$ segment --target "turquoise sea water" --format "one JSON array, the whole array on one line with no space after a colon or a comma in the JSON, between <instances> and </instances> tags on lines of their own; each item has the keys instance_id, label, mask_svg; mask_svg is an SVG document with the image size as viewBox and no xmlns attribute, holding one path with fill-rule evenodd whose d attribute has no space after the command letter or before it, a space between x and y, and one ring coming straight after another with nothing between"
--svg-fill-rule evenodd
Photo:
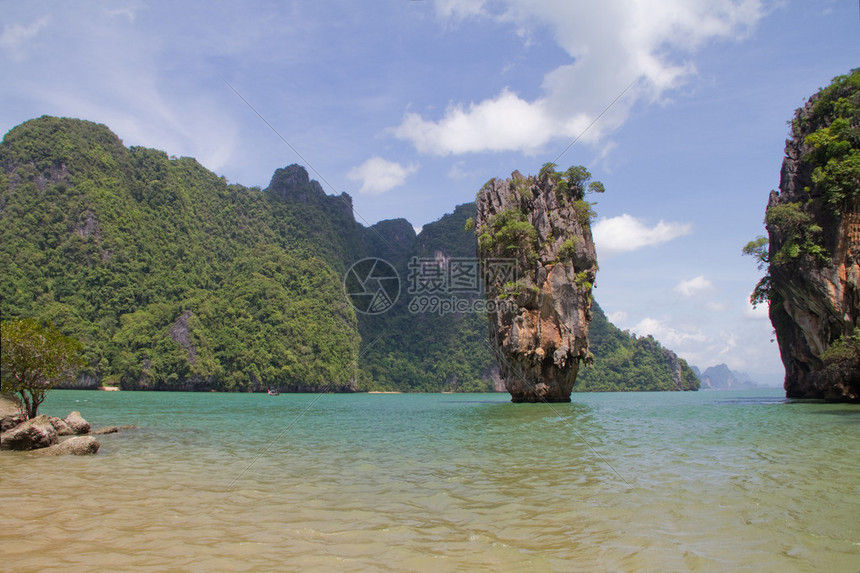
<instances>
[{"instance_id":1,"label":"turquoise sea water","mask_svg":"<svg viewBox=\"0 0 860 573\"><path fill-rule=\"evenodd\" d=\"M8 571L667 571L860 571L860 406L786 401L780 389L738 392L574 394L572 404L510 404L507 394L422 394L294 395L53 391L41 411L61 416L78 409L94 426L132 424L139 428L101 437L98 456L41 458L11 451L0 454L0 514L0 569Z\"/></svg>"}]
</instances>

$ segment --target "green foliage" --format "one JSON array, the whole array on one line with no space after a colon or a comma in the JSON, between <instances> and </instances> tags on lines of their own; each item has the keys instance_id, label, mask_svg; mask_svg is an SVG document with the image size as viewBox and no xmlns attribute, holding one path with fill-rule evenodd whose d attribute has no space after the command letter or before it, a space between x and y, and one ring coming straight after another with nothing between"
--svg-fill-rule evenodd
<instances>
[{"instance_id":1,"label":"green foliage","mask_svg":"<svg viewBox=\"0 0 860 573\"><path fill-rule=\"evenodd\" d=\"M576 273L574 281L577 286L581 289L584 289L590 292L593 286L589 279L588 272L584 271Z\"/></svg>"},{"instance_id":2,"label":"green foliage","mask_svg":"<svg viewBox=\"0 0 860 573\"><path fill-rule=\"evenodd\" d=\"M509 281L502 286L502 290L499 296L500 299L504 299L510 297L517 297L525 293L535 297L540 291L539 287L522 281Z\"/></svg>"},{"instance_id":3,"label":"green foliage","mask_svg":"<svg viewBox=\"0 0 860 573\"><path fill-rule=\"evenodd\" d=\"M494 239L492 235L488 232L482 232L478 237L478 242L479 248L483 251L487 252L491 251L494 245Z\"/></svg>"},{"instance_id":4,"label":"green foliage","mask_svg":"<svg viewBox=\"0 0 860 573\"><path fill-rule=\"evenodd\" d=\"M418 305L420 293L413 296L403 291L398 302L384 314L376 316L360 315L359 322L362 344L360 365L367 376L360 381L360 390L372 390L484 392L494 389L490 374L495 364L487 339L487 315L473 310L481 305L471 306L483 298L480 293L468 292L456 294L438 293L440 298L470 303L468 312L442 312L439 307ZM465 221L476 216L476 205L472 203L456 207L453 213L444 216L438 221L425 225L414 244L400 259L391 260L402 277L408 277L407 263L412 256L434 260L439 252L451 258L474 258L476 249L475 232L465 231Z\"/></svg>"},{"instance_id":5,"label":"green foliage","mask_svg":"<svg viewBox=\"0 0 860 573\"><path fill-rule=\"evenodd\" d=\"M592 193L605 193L605 188L601 182L595 181L589 183L587 188L587 192Z\"/></svg>"},{"instance_id":6,"label":"green foliage","mask_svg":"<svg viewBox=\"0 0 860 573\"><path fill-rule=\"evenodd\" d=\"M592 317L589 327L589 346L593 353L593 366L580 368L573 391L652 391L697 390L700 383L685 361L674 356L650 336L637 338L621 331L609 322L599 305L592 303ZM681 373L680 385L676 382L674 369L676 364L680 365Z\"/></svg>"},{"instance_id":7,"label":"green foliage","mask_svg":"<svg viewBox=\"0 0 860 573\"><path fill-rule=\"evenodd\" d=\"M754 257L757 262L758 269L761 270L765 268L769 262L768 257L768 250L769 242L767 238L763 236L760 236L749 242L743 247L742 252L745 255Z\"/></svg>"},{"instance_id":8,"label":"green foliage","mask_svg":"<svg viewBox=\"0 0 860 573\"><path fill-rule=\"evenodd\" d=\"M835 368L842 363L851 363L855 364L860 362L860 329L855 328L852 334L842 336L832 343L819 357L827 368Z\"/></svg>"},{"instance_id":9,"label":"green foliage","mask_svg":"<svg viewBox=\"0 0 860 573\"><path fill-rule=\"evenodd\" d=\"M826 380L838 382L846 382L855 379L860 368L860 329L856 328L852 332L844 334L834 341L830 345L819 357L823 364L822 375Z\"/></svg>"},{"instance_id":10,"label":"green foliage","mask_svg":"<svg viewBox=\"0 0 860 573\"><path fill-rule=\"evenodd\" d=\"M758 269L762 270L768 266L769 262L769 241L766 237L760 236L755 239L747 243L742 249L742 253L747 256L752 256L757 262ZM750 297L750 302L754 308L760 304L769 302L771 294L771 279L769 274L766 274L758 283Z\"/></svg>"},{"instance_id":11,"label":"green foliage","mask_svg":"<svg viewBox=\"0 0 860 573\"><path fill-rule=\"evenodd\" d=\"M769 261L781 265L788 264L797 259L802 255L807 255L820 262L826 263L830 260L826 250L820 243L822 228L813 222L812 216L798 203L790 202L770 207L767 211L765 220L767 225L773 227L785 235L785 241Z\"/></svg>"},{"instance_id":12,"label":"green foliage","mask_svg":"<svg viewBox=\"0 0 860 573\"><path fill-rule=\"evenodd\" d=\"M578 237L569 237L564 240L558 251L558 259L561 261L572 260L576 254L577 244L582 240Z\"/></svg>"},{"instance_id":13,"label":"green foliage","mask_svg":"<svg viewBox=\"0 0 860 573\"><path fill-rule=\"evenodd\" d=\"M860 117L860 67L847 74L835 77L828 86L819 91L815 100L810 114L797 117L792 121L792 132L795 137L800 137L802 133L810 133L828 125L836 118L845 118L852 122L855 127Z\"/></svg>"},{"instance_id":14,"label":"green foliage","mask_svg":"<svg viewBox=\"0 0 860 573\"><path fill-rule=\"evenodd\" d=\"M494 256L504 258L518 258L530 265L536 260L539 247L537 243L538 235L537 231L522 211L516 208L509 208L491 217L487 224L478 229L478 242L482 252Z\"/></svg>"},{"instance_id":15,"label":"green foliage","mask_svg":"<svg viewBox=\"0 0 860 573\"><path fill-rule=\"evenodd\" d=\"M831 215L838 216L860 196L860 69L854 69L851 73L834 78L830 85L822 89L810 99L810 104L799 110L792 121L792 138L803 143L801 159L813 167L810 180L804 183L808 198L804 201L781 202L768 208L765 221L770 233L770 241L761 236L744 246L743 253L756 258L759 269L768 268L768 273L760 280L750 298L753 304L770 301L775 294L770 275L771 265L784 266L796 265L804 259L823 265L831 263L823 231L817 220L827 220Z\"/></svg>"},{"instance_id":16,"label":"green foliage","mask_svg":"<svg viewBox=\"0 0 860 573\"><path fill-rule=\"evenodd\" d=\"M766 303L769 304L773 297L772 280L769 274L766 274L757 284L750 296L750 302L754 309L760 304Z\"/></svg>"},{"instance_id":17,"label":"green foliage","mask_svg":"<svg viewBox=\"0 0 860 573\"><path fill-rule=\"evenodd\" d=\"M43 326L34 319L8 320L0 323L0 346L2 346L2 359L0 359L0 390L17 395L22 415L29 419L35 417L39 406L44 400L48 391L57 383L66 379L71 379L84 364L80 356L81 345L78 341L62 334L50 324Z\"/></svg>"},{"instance_id":18,"label":"green foliage","mask_svg":"<svg viewBox=\"0 0 860 573\"><path fill-rule=\"evenodd\" d=\"M409 256L474 257L476 234L465 227L475 215L475 204L459 205L453 213L426 227L417 238L406 221L381 222L369 230L355 224L347 197L328 196L296 166L277 171L267 191L229 184L190 158L171 159L161 151L137 147L127 148L105 127L87 122L47 117L22 124L8 133L0 147L0 311L3 317L25 317L54 324L57 331L80 342L78 371L131 389L260 391L270 386L301 391L365 389L416 391L489 391L493 386L491 375L495 362L487 342L487 316L480 312L409 312L410 297L405 295L385 315L356 317L340 283L347 266L366 256L384 256L406 278ZM522 213L510 212L477 233L481 248L536 257L536 232ZM557 174L552 166L552 178L565 180L567 190L587 182L582 171Z\"/></svg>"},{"instance_id":19,"label":"green foliage","mask_svg":"<svg viewBox=\"0 0 860 573\"><path fill-rule=\"evenodd\" d=\"M138 147L126 148L106 127L77 120L46 118L27 122L9 132L0 146L0 205L0 309L4 317L30 317L53 322L60 331L81 341L85 373L135 389L180 389L260 390L272 385L288 389L347 389L357 377L358 337L356 319L339 281L347 261L357 260L363 240L349 208L339 197L327 196L308 182L304 171L296 166L278 171L292 188L264 193L225 182L190 158L170 159L163 152ZM289 191L297 198L280 197Z\"/></svg>"},{"instance_id":20,"label":"green foliage","mask_svg":"<svg viewBox=\"0 0 860 573\"><path fill-rule=\"evenodd\" d=\"M592 176L590 172L583 166L572 166L564 172L553 172L552 177L556 183L555 192L557 197L561 203L569 200L580 203L588 193L601 193L605 192L605 186L600 182L594 181L589 183Z\"/></svg>"},{"instance_id":21,"label":"green foliage","mask_svg":"<svg viewBox=\"0 0 860 573\"><path fill-rule=\"evenodd\" d=\"M573 203L577 216L578 221L583 228L588 227L596 215L596 213L593 209L594 204L583 199L579 199Z\"/></svg>"},{"instance_id":22,"label":"green foliage","mask_svg":"<svg viewBox=\"0 0 860 573\"><path fill-rule=\"evenodd\" d=\"M855 117L853 126L850 118L838 117L828 126L822 128L806 137L805 143L812 147L812 152L804 158L815 166L812 176L812 181L835 211L839 213L845 204L847 199L855 197L860 193L860 127ZM846 112L854 115L856 110ZM848 99L842 98L846 103Z\"/></svg>"},{"instance_id":23,"label":"green foliage","mask_svg":"<svg viewBox=\"0 0 860 573\"><path fill-rule=\"evenodd\" d=\"M475 225L475 221L473 217L469 217L466 221L464 225L464 230L468 231L472 231L474 229Z\"/></svg>"},{"instance_id":24,"label":"green foliage","mask_svg":"<svg viewBox=\"0 0 860 573\"><path fill-rule=\"evenodd\" d=\"M557 164L552 162L548 162L543 165L539 171L538 178L542 179L546 177L554 177L557 173L555 170Z\"/></svg>"}]
</instances>

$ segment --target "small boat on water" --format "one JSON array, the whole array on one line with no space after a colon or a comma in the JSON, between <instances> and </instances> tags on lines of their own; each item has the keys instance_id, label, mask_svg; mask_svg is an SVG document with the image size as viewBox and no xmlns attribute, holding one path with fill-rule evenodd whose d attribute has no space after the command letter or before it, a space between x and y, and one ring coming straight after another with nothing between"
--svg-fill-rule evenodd
<instances>
[{"instance_id":1,"label":"small boat on water","mask_svg":"<svg viewBox=\"0 0 860 573\"><path fill-rule=\"evenodd\" d=\"M268 391L268 395L273 396L278 396L280 393L278 389L274 388L270 388Z\"/></svg>"}]
</instances>

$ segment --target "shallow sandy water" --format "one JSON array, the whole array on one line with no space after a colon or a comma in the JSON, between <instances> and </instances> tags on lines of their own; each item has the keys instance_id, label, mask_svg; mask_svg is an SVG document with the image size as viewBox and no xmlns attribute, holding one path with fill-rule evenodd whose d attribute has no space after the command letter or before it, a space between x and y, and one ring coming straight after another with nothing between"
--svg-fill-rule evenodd
<instances>
[{"instance_id":1,"label":"shallow sandy water","mask_svg":"<svg viewBox=\"0 0 860 573\"><path fill-rule=\"evenodd\" d=\"M42 411L62 415L75 408L95 425L136 424L140 429L99 437L103 447L96 457L35 458L25 453L1 452L0 461L3 526L0 530L0 569L19 571L462 571L860 571L860 406L786 402L778 391L575 395L572 405L509 404L504 395L255 395L54 391Z\"/></svg>"}]
</instances>

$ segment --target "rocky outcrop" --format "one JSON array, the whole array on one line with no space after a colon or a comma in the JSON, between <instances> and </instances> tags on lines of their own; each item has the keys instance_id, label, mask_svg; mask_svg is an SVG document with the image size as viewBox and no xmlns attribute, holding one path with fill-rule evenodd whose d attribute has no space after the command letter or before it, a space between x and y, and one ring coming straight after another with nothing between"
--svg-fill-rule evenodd
<instances>
[{"instance_id":1,"label":"rocky outcrop","mask_svg":"<svg viewBox=\"0 0 860 573\"><path fill-rule=\"evenodd\" d=\"M90 432L90 435L103 435L117 433L119 430L119 428L115 426L106 426Z\"/></svg>"},{"instance_id":2,"label":"rocky outcrop","mask_svg":"<svg viewBox=\"0 0 860 573\"><path fill-rule=\"evenodd\" d=\"M17 426L25 421L24 417L18 414L13 414L11 415L5 415L0 418L0 433L5 432Z\"/></svg>"},{"instance_id":3,"label":"rocky outcrop","mask_svg":"<svg viewBox=\"0 0 860 573\"><path fill-rule=\"evenodd\" d=\"M327 195L319 182L310 179L306 169L302 166L293 164L284 168L280 168L275 171L269 185L265 190L268 195L286 202L320 206L344 215L348 220L353 220L353 213L352 198L345 192L340 195Z\"/></svg>"},{"instance_id":4,"label":"rocky outcrop","mask_svg":"<svg viewBox=\"0 0 860 573\"><path fill-rule=\"evenodd\" d=\"M97 439L91 436L77 436L65 440L49 447L38 450L34 453L45 456L74 455L87 455L96 454L100 448L100 444Z\"/></svg>"},{"instance_id":5,"label":"rocky outcrop","mask_svg":"<svg viewBox=\"0 0 860 573\"><path fill-rule=\"evenodd\" d=\"M725 364L720 364L707 368L700 376L702 386L709 389L716 390L754 389L758 385L752 381L747 374L733 371Z\"/></svg>"},{"instance_id":6,"label":"rocky outcrop","mask_svg":"<svg viewBox=\"0 0 860 573\"><path fill-rule=\"evenodd\" d=\"M63 420L68 427L77 435L85 434L90 431L90 425L81 415L79 411L73 411Z\"/></svg>"},{"instance_id":7,"label":"rocky outcrop","mask_svg":"<svg viewBox=\"0 0 860 573\"><path fill-rule=\"evenodd\" d=\"M191 330L189 327L189 320L194 316L192 311L186 309L173 324L170 328L169 333L170 337L182 347L187 353L189 365L194 365L196 361L197 350L191 339Z\"/></svg>"},{"instance_id":8,"label":"rocky outcrop","mask_svg":"<svg viewBox=\"0 0 860 573\"><path fill-rule=\"evenodd\" d=\"M663 347L651 336L637 338L637 342L640 348L651 355L659 357L661 362L666 365L671 375L671 380L675 390L681 391L698 390L697 380L691 377L692 372L686 362L678 356L675 352Z\"/></svg>"},{"instance_id":9,"label":"rocky outcrop","mask_svg":"<svg viewBox=\"0 0 860 573\"><path fill-rule=\"evenodd\" d=\"M135 425L113 426L106 426L91 432L90 424L76 411L69 414L65 420L54 416L41 415L29 420L19 422L13 427L0 433L0 449L7 450L32 451L36 454L49 456L70 455L87 455L97 453L100 447L98 440L92 436L118 433L121 430L137 429ZM15 403L0 394L0 414L9 413L8 405ZM2 420L11 420L11 416L5 416ZM72 436L61 440L60 436ZM73 434L90 434L76 436Z\"/></svg>"},{"instance_id":10,"label":"rocky outcrop","mask_svg":"<svg viewBox=\"0 0 860 573\"><path fill-rule=\"evenodd\" d=\"M80 373L74 378L61 380L54 384L53 388L58 389L96 390L102 385L101 377L90 373Z\"/></svg>"},{"instance_id":11,"label":"rocky outcrop","mask_svg":"<svg viewBox=\"0 0 860 573\"><path fill-rule=\"evenodd\" d=\"M491 179L479 192L475 225L488 305L490 343L498 362L501 376L514 402L568 402L580 363L588 359L588 324L590 319L591 291L597 269L595 250L591 234L589 204L583 200L585 184L590 176L583 168L571 177L545 168L540 177L526 177L515 171L508 180Z\"/></svg>"},{"instance_id":12,"label":"rocky outcrop","mask_svg":"<svg viewBox=\"0 0 860 573\"><path fill-rule=\"evenodd\" d=\"M74 435L75 432L64 420L57 417L52 417L52 416L48 418L55 429L56 429L58 436L67 436Z\"/></svg>"},{"instance_id":13,"label":"rocky outcrop","mask_svg":"<svg viewBox=\"0 0 860 573\"><path fill-rule=\"evenodd\" d=\"M768 274L759 286L770 303L769 310L785 369L785 390L788 397L825 399L843 401L860 401L860 336L855 331L860 325L860 181L847 167L843 171L831 168L858 151L856 132L860 129L857 119L860 108L860 75L854 71L852 81L837 78L832 85L811 98L803 108L797 110L792 125L792 137L786 141L779 190L770 194L766 217L769 243L767 256Z\"/></svg>"},{"instance_id":14,"label":"rocky outcrop","mask_svg":"<svg viewBox=\"0 0 860 573\"><path fill-rule=\"evenodd\" d=\"M58 442L58 435L48 416L41 415L24 422L0 435L0 449L24 451L48 447Z\"/></svg>"}]
</instances>

